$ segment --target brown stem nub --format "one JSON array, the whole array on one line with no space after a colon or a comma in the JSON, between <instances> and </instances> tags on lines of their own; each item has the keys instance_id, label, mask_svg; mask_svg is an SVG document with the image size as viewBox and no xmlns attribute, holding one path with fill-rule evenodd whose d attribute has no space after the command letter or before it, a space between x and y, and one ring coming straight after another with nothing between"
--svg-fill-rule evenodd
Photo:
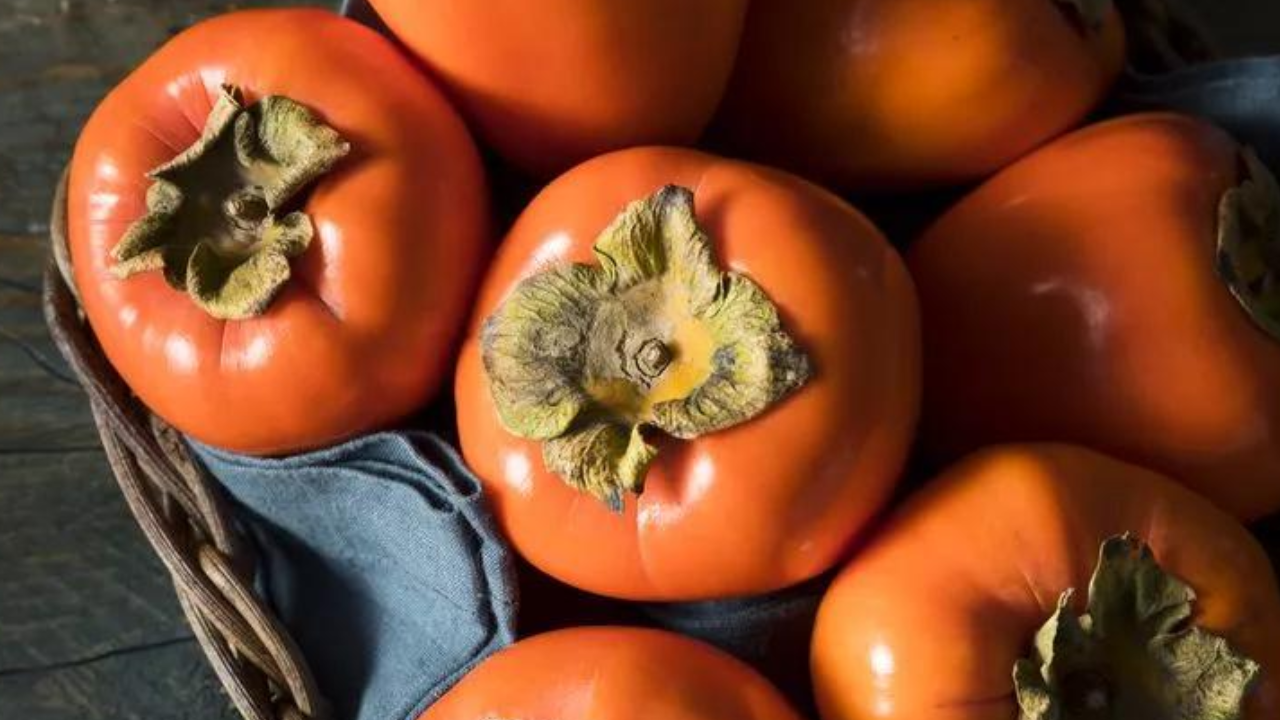
<instances>
[{"instance_id":1,"label":"brown stem nub","mask_svg":"<svg viewBox=\"0 0 1280 720\"><path fill-rule=\"evenodd\" d=\"M114 274L123 279L140 272L161 270L169 284L185 293L212 316L221 319L242 319L263 313L291 275L289 260L306 251L313 234L312 222L303 212L284 209L300 192L330 170L349 150L348 144L308 109L287 98L272 96L246 108L237 89L226 85L210 113L200 138L182 153L149 173L153 183L147 194L148 213L131 226L112 250Z\"/></svg>"},{"instance_id":2,"label":"brown stem nub","mask_svg":"<svg viewBox=\"0 0 1280 720\"><path fill-rule=\"evenodd\" d=\"M224 210L230 220L239 227L251 228L256 227L270 215L270 209L260 188L251 187L236 191L224 202Z\"/></svg>"},{"instance_id":3,"label":"brown stem nub","mask_svg":"<svg viewBox=\"0 0 1280 720\"><path fill-rule=\"evenodd\" d=\"M657 338L651 338L644 342L636 356L635 363L641 374L644 378L651 381L661 375L671 361L673 356L670 348L661 340Z\"/></svg>"}]
</instances>

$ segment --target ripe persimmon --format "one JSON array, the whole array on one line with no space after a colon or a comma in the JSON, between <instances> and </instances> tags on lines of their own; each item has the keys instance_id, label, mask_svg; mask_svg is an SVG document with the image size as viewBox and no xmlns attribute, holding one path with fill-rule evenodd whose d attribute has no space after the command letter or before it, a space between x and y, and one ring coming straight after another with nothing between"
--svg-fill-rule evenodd
<instances>
[{"instance_id":1,"label":"ripe persimmon","mask_svg":"<svg viewBox=\"0 0 1280 720\"><path fill-rule=\"evenodd\" d=\"M536 197L511 229L488 273L459 363L455 390L462 450L492 499L498 518L516 549L540 569L568 583L597 593L636 599L667 600L721 597L770 591L808 579L833 565L888 497L900 474L913 436L918 402L919 343L914 293L901 259L874 226L837 197L786 173L681 149L639 148L599 157L565 174Z\"/></svg>"}]
</instances>

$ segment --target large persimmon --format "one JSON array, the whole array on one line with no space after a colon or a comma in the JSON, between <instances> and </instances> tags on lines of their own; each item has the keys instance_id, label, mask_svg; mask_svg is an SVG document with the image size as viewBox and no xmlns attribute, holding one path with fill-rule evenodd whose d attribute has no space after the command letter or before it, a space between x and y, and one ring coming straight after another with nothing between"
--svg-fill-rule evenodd
<instances>
[{"instance_id":1,"label":"large persimmon","mask_svg":"<svg viewBox=\"0 0 1280 720\"><path fill-rule=\"evenodd\" d=\"M737 65L716 124L733 150L848 189L875 192L959 183L984 177L1080 122L1106 94L1124 64L1124 35L1121 19L1108 0L752 0Z\"/></svg>"},{"instance_id":2,"label":"large persimmon","mask_svg":"<svg viewBox=\"0 0 1280 720\"><path fill-rule=\"evenodd\" d=\"M513 226L487 276L459 365L456 384L460 438L466 459L483 480L505 531L518 550L539 568L570 584L602 594L652 600L708 598L770 591L812 577L834 564L888 496L902 468L913 434L918 402L919 343L914 293L901 259L871 224L837 197L786 173L686 150L641 147L597 158L560 177L536 197Z\"/></svg>"},{"instance_id":3,"label":"large persimmon","mask_svg":"<svg viewBox=\"0 0 1280 720\"><path fill-rule=\"evenodd\" d=\"M820 605L812 647L813 682L823 720L1064 720L1173 718L1267 720L1280 716L1280 589L1263 549L1237 521L1168 478L1081 448L1061 444L988 448L954 466L912 499L839 575Z\"/></svg>"},{"instance_id":4,"label":"large persimmon","mask_svg":"<svg viewBox=\"0 0 1280 720\"><path fill-rule=\"evenodd\" d=\"M482 3L451 0L370 0L382 19L447 87L485 142L513 164L537 176L550 177L596 155L636 145L693 143L710 120L722 96L734 62L748 0L550 0L488 0Z\"/></svg>"},{"instance_id":5,"label":"large persimmon","mask_svg":"<svg viewBox=\"0 0 1280 720\"><path fill-rule=\"evenodd\" d=\"M492 720L496 719L551 720L800 720L775 687L742 662L701 642L663 631L621 627L592 627L556 631L525 639L485 660L422 715L419 720Z\"/></svg>"},{"instance_id":6,"label":"large persimmon","mask_svg":"<svg viewBox=\"0 0 1280 720\"><path fill-rule=\"evenodd\" d=\"M1280 310L1280 190L1270 172L1222 131L1202 121L1172 114L1129 116L1093 126L1056 141L1000 173L964 199L927 230L908 255L921 294L926 351L923 448L942 462L996 441L1066 441L1080 443L1167 473L1241 518L1252 521L1280 509Z\"/></svg>"},{"instance_id":7,"label":"large persimmon","mask_svg":"<svg viewBox=\"0 0 1280 720\"><path fill-rule=\"evenodd\" d=\"M431 398L447 372L487 250L486 194L480 161L464 125L444 98L385 37L330 11L296 10L235 12L200 24L170 40L111 92L94 112L75 147L67 196L70 254L85 313L108 358L136 394L157 414L200 441L235 451L269 455L322 446L395 420Z\"/></svg>"}]
</instances>

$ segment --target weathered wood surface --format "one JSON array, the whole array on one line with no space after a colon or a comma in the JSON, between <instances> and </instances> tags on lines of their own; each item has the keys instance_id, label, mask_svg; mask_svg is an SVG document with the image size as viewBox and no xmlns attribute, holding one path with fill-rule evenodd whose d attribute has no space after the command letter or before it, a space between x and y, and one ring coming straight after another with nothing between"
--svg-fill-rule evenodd
<instances>
[{"instance_id":1,"label":"weathered wood surface","mask_svg":"<svg viewBox=\"0 0 1280 720\"><path fill-rule=\"evenodd\" d=\"M54 183L85 117L105 91L158 43L190 22L237 5L290 4L288 0L258 0L235 3L224 0L0 0L0 720L140 719L230 720L235 717L189 635L162 569L133 525L106 469L82 395L70 381L43 328L38 307L38 283L45 256L46 217ZM1228 47L1242 52L1280 51L1280 7L1272 0L1195 0L1203 17Z\"/></svg>"},{"instance_id":2,"label":"weathered wood surface","mask_svg":"<svg viewBox=\"0 0 1280 720\"><path fill-rule=\"evenodd\" d=\"M191 22L238 5L286 4L285 0L232 3L221 0L0 0L0 720L131 719L231 720L236 717L185 626L166 575L129 516L100 451L86 405L45 333L39 310L39 282L46 255L44 236L53 187L83 121L104 92L154 47Z\"/></svg>"}]
</instances>

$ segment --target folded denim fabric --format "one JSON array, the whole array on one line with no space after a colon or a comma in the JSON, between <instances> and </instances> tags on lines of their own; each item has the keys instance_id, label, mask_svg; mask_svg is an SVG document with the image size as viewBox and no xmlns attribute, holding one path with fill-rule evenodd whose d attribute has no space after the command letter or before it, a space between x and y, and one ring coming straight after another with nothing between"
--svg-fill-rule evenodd
<instances>
[{"instance_id":1,"label":"folded denim fabric","mask_svg":"<svg viewBox=\"0 0 1280 720\"><path fill-rule=\"evenodd\" d=\"M753 666L769 679L801 710L807 712L813 709L808 667L810 638L819 604L831 580L829 574L798 586L760 596L685 603L647 603L638 607L650 625L701 640L731 654Z\"/></svg>"},{"instance_id":2,"label":"folded denim fabric","mask_svg":"<svg viewBox=\"0 0 1280 720\"><path fill-rule=\"evenodd\" d=\"M263 592L301 648L337 718L357 720L412 720L480 660L515 640L517 589L513 559L483 500L480 485L451 447L430 433L408 432L372 434L325 450L279 459L244 457L191 442L194 452L234 500L236 514L260 552L259 582Z\"/></svg>"},{"instance_id":3,"label":"folded denim fabric","mask_svg":"<svg viewBox=\"0 0 1280 720\"><path fill-rule=\"evenodd\" d=\"M1159 75L1129 74L1117 92L1114 105L1118 111L1169 110L1200 116L1212 121L1229 131L1239 141L1253 147L1264 162L1274 169L1280 169L1280 57L1260 57L1219 61L1197 65Z\"/></svg>"}]
</instances>

